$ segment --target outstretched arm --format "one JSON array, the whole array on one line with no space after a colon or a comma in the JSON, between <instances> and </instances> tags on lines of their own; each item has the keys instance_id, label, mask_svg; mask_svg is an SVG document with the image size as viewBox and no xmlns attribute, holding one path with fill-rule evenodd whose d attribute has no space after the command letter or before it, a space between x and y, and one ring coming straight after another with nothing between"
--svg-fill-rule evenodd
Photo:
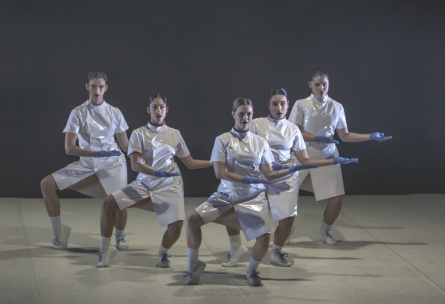
<instances>
[{"instance_id":1,"label":"outstretched arm","mask_svg":"<svg viewBox=\"0 0 445 304\"><path fill-rule=\"evenodd\" d=\"M362 134L350 132L349 133L348 128L343 128L345 129L336 129L336 131L338 135L343 142L361 142L370 140L370 134Z\"/></svg>"},{"instance_id":2,"label":"outstretched arm","mask_svg":"<svg viewBox=\"0 0 445 304\"><path fill-rule=\"evenodd\" d=\"M329 137L324 136L320 136L312 135L303 131L301 126L298 126L305 142L313 142L332 143L338 144L340 143L336 140Z\"/></svg>"},{"instance_id":3,"label":"outstretched arm","mask_svg":"<svg viewBox=\"0 0 445 304\"><path fill-rule=\"evenodd\" d=\"M192 169L198 169L210 167L213 165L207 160L194 160L190 154L185 157L179 159L185 164L187 168Z\"/></svg>"}]
</instances>

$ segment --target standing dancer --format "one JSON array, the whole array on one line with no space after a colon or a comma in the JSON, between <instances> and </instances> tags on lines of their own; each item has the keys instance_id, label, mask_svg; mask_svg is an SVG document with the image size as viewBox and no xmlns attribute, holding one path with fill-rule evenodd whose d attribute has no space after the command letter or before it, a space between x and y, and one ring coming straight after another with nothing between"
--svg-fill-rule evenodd
<instances>
[{"instance_id":1,"label":"standing dancer","mask_svg":"<svg viewBox=\"0 0 445 304\"><path fill-rule=\"evenodd\" d=\"M104 101L103 96L108 87L106 74L101 71L94 71L89 73L86 88L89 92L89 99L79 106L72 110L64 131L65 135L65 150L67 155L80 156L80 160L73 163L45 177L40 183L46 209L50 219L55 238L53 242L55 249L63 250L67 248L71 229L70 227L61 223L60 204L56 191L68 188L92 197L102 198L127 184L127 170L125 157L120 150L127 151L128 145L128 138L126 132L128 126L120 110L110 105ZM127 211L118 211L115 213L116 219L116 247L120 250L128 250L129 247L124 238L124 231L127 220ZM78 138L80 146L75 146Z\"/></svg>"},{"instance_id":2,"label":"standing dancer","mask_svg":"<svg viewBox=\"0 0 445 304\"><path fill-rule=\"evenodd\" d=\"M168 226L162 240L158 254L158 267L167 268L171 267L168 251L179 238L185 217L184 202L183 181L178 167L174 160L175 154L190 169L197 169L211 167L210 161L193 160L179 131L169 127L165 123L165 118L168 111L167 98L159 93L157 93L149 97L149 105L146 110L150 115L150 120L148 124L133 131L130 140L128 153L130 157L132 170L139 172L137 179L128 185L106 197L102 205L101 220L101 238L98 267L107 267L111 258L116 252L114 248L109 246L115 219L112 213L131 207L139 207L156 213L159 222L162 227Z\"/></svg>"},{"instance_id":3,"label":"standing dancer","mask_svg":"<svg viewBox=\"0 0 445 304\"><path fill-rule=\"evenodd\" d=\"M266 139L271 149L274 159L273 170L280 170L295 165L291 152L293 152L295 156L301 164L324 166L338 164L345 164L358 161L354 159L337 158L325 160L309 159L304 141L331 142L337 142L329 137L306 135L304 139L298 127L286 119L286 115L289 107L289 103L286 91L281 88L278 89L272 89L270 93L270 100L266 103L270 112L268 117L254 119L250 126L251 132L260 136ZM287 254L281 252L282 248L290 235L295 217L297 216L298 196L299 185L298 180L298 171L266 185L266 192L273 220L280 222L275 231L270 259L271 265L288 267L292 264L285 258ZM225 267L236 267L238 261L248 250L241 242L239 231L230 227L226 227L229 237L231 248L228 254L228 261L221 265Z\"/></svg>"},{"instance_id":4,"label":"standing dancer","mask_svg":"<svg viewBox=\"0 0 445 304\"><path fill-rule=\"evenodd\" d=\"M261 286L261 281L256 270L268 249L270 233L270 224L263 183L270 183L261 179L261 174L268 180L274 180L290 174L298 170L317 167L313 165L301 165L278 171L272 171L271 165L274 161L269 145L265 139L249 132L249 124L253 115L253 105L249 99L239 98L233 102L232 114L236 123L231 131L223 134L216 138L211 157L216 177L222 180L218 189L206 202L195 209L187 219L188 272L184 277L190 276L185 284L190 285L198 284L202 273L207 265L199 259L199 249L202 238L201 227L211 221L231 226L243 231L248 241L256 238L256 242L252 251L252 255L247 272L248 283L252 286Z\"/></svg>"},{"instance_id":5,"label":"standing dancer","mask_svg":"<svg viewBox=\"0 0 445 304\"><path fill-rule=\"evenodd\" d=\"M312 75L308 83L312 93L309 97L296 101L290 115L289 120L299 126L300 130L304 133L317 136L324 136L332 138L335 131L343 142L361 142L371 140L382 142L391 139L393 136L386 136L382 133L377 132L369 134L361 134L349 132L346 122L344 109L342 105L328 96L329 84L329 78L327 74L317 69ZM335 245L337 242L329 232L330 229L339 215L342 207L342 196L345 195L342 174L340 166L330 166L313 170L307 170L300 172L300 189L306 190L314 193L316 201L328 199L328 203L324 212L322 224L319 233L319 240L324 243L330 245ZM317 159L331 159L339 156L335 143L311 143L306 143L309 157Z\"/></svg>"}]
</instances>

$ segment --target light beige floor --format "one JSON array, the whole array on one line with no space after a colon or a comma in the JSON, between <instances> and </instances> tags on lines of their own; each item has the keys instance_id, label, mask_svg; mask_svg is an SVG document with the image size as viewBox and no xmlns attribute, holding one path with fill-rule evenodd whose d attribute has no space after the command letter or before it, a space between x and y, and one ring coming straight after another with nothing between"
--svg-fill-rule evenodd
<instances>
[{"instance_id":1,"label":"light beige floor","mask_svg":"<svg viewBox=\"0 0 445 304\"><path fill-rule=\"evenodd\" d=\"M401 196L346 196L342 213L332 234L341 241L336 247L320 244L316 239L325 202L315 202L313 197L302 197L291 245L284 248L293 264L289 269L270 266L268 254L258 270L265 286L257 288L249 287L245 281L248 257L236 268L221 268L220 263L224 261L229 246L224 227L214 224L203 227L203 244L200 251L201 259L208 263L199 286L184 286L182 275L187 271L187 255L184 226L181 238L171 251L173 268L159 269L155 267L158 248L164 229L159 227L155 214L140 210L129 210L129 220L126 232L131 249L127 252L119 252L108 269L99 269L94 266L98 260L100 199L62 199L62 222L72 227L68 251L54 251L51 246L52 230L41 199L0 198L0 303L228 303L232 304L243 303L445 303L445 241L444 233L445 195L431 195ZM186 198L186 214L202 202L203 198ZM246 244L252 249L253 241Z\"/></svg>"}]
</instances>

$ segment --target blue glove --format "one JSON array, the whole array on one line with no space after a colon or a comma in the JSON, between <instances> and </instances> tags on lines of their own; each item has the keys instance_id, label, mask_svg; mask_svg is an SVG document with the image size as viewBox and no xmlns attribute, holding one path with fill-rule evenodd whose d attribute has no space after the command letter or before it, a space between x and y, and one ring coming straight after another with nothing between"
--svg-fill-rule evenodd
<instances>
[{"instance_id":1,"label":"blue glove","mask_svg":"<svg viewBox=\"0 0 445 304\"><path fill-rule=\"evenodd\" d=\"M266 184L272 184L269 181L260 179L256 179L248 177L243 177L242 179L242 183L245 184L261 184L259 183Z\"/></svg>"},{"instance_id":2,"label":"blue glove","mask_svg":"<svg viewBox=\"0 0 445 304\"><path fill-rule=\"evenodd\" d=\"M275 171L284 170L290 168L289 166L281 165L276 163L272 163L272 167L273 171Z\"/></svg>"},{"instance_id":3,"label":"blue glove","mask_svg":"<svg viewBox=\"0 0 445 304\"><path fill-rule=\"evenodd\" d=\"M318 165L296 165L298 166L290 167L289 170L292 174L293 173L297 171L309 169L313 168L317 168L320 166Z\"/></svg>"},{"instance_id":4,"label":"blue glove","mask_svg":"<svg viewBox=\"0 0 445 304\"><path fill-rule=\"evenodd\" d=\"M315 136L315 141L319 143L333 143L338 144L340 143L336 140L329 137L323 136Z\"/></svg>"},{"instance_id":5,"label":"blue glove","mask_svg":"<svg viewBox=\"0 0 445 304\"><path fill-rule=\"evenodd\" d=\"M334 165L340 164L342 165L351 163L355 162L356 164L358 161L358 159L356 158L349 158L335 157L333 160Z\"/></svg>"},{"instance_id":6,"label":"blue glove","mask_svg":"<svg viewBox=\"0 0 445 304\"><path fill-rule=\"evenodd\" d=\"M372 133L371 132L369 140L376 140L374 141L382 142L388 140L392 138L392 136L384 136L384 133L376 132Z\"/></svg>"},{"instance_id":7,"label":"blue glove","mask_svg":"<svg viewBox=\"0 0 445 304\"><path fill-rule=\"evenodd\" d=\"M179 173L172 173L165 171L160 171L156 170L153 175L157 177L167 177L180 176L183 174Z\"/></svg>"},{"instance_id":8,"label":"blue glove","mask_svg":"<svg viewBox=\"0 0 445 304\"><path fill-rule=\"evenodd\" d=\"M117 150L108 151L102 150L98 151L94 151L94 156L95 158L104 157L117 156L121 155L121 152Z\"/></svg>"}]
</instances>

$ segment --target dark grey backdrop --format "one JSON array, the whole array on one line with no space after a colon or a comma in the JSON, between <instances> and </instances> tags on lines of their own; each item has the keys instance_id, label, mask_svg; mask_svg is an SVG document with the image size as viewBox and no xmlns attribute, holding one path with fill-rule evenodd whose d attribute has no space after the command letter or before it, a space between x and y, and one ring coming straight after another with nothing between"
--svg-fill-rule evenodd
<instances>
[{"instance_id":1,"label":"dark grey backdrop","mask_svg":"<svg viewBox=\"0 0 445 304\"><path fill-rule=\"evenodd\" d=\"M350 131L367 132L382 131L395 138L388 142L342 143L339 147L342 157L359 157L359 164L342 167L347 194L375 194L444 193L443 178L444 81L445 13L439 1L209 1L44 1L1 1L0 12L0 86L2 146L0 196L41 197L39 185L41 178L74 161L75 157L65 155L63 129L71 110L88 98L84 86L88 72L93 69L104 69L110 78L106 101L121 109L130 127L128 133L147 122L147 97L158 90L169 97L168 125L180 130L194 158L209 159L215 136L229 130L234 122L230 114L231 103L236 97L243 96L253 99L255 116L265 116L269 90L274 87L287 88L291 102L308 96L307 79L312 68L321 67L330 74L330 96L344 105ZM191 171L180 165L183 173L186 196L207 196L216 190L218 183L211 169ZM78 197L76 193L67 191L61 196ZM135 173L129 172L129 180L134 179Z\"/></svg>"}]
</instances>

